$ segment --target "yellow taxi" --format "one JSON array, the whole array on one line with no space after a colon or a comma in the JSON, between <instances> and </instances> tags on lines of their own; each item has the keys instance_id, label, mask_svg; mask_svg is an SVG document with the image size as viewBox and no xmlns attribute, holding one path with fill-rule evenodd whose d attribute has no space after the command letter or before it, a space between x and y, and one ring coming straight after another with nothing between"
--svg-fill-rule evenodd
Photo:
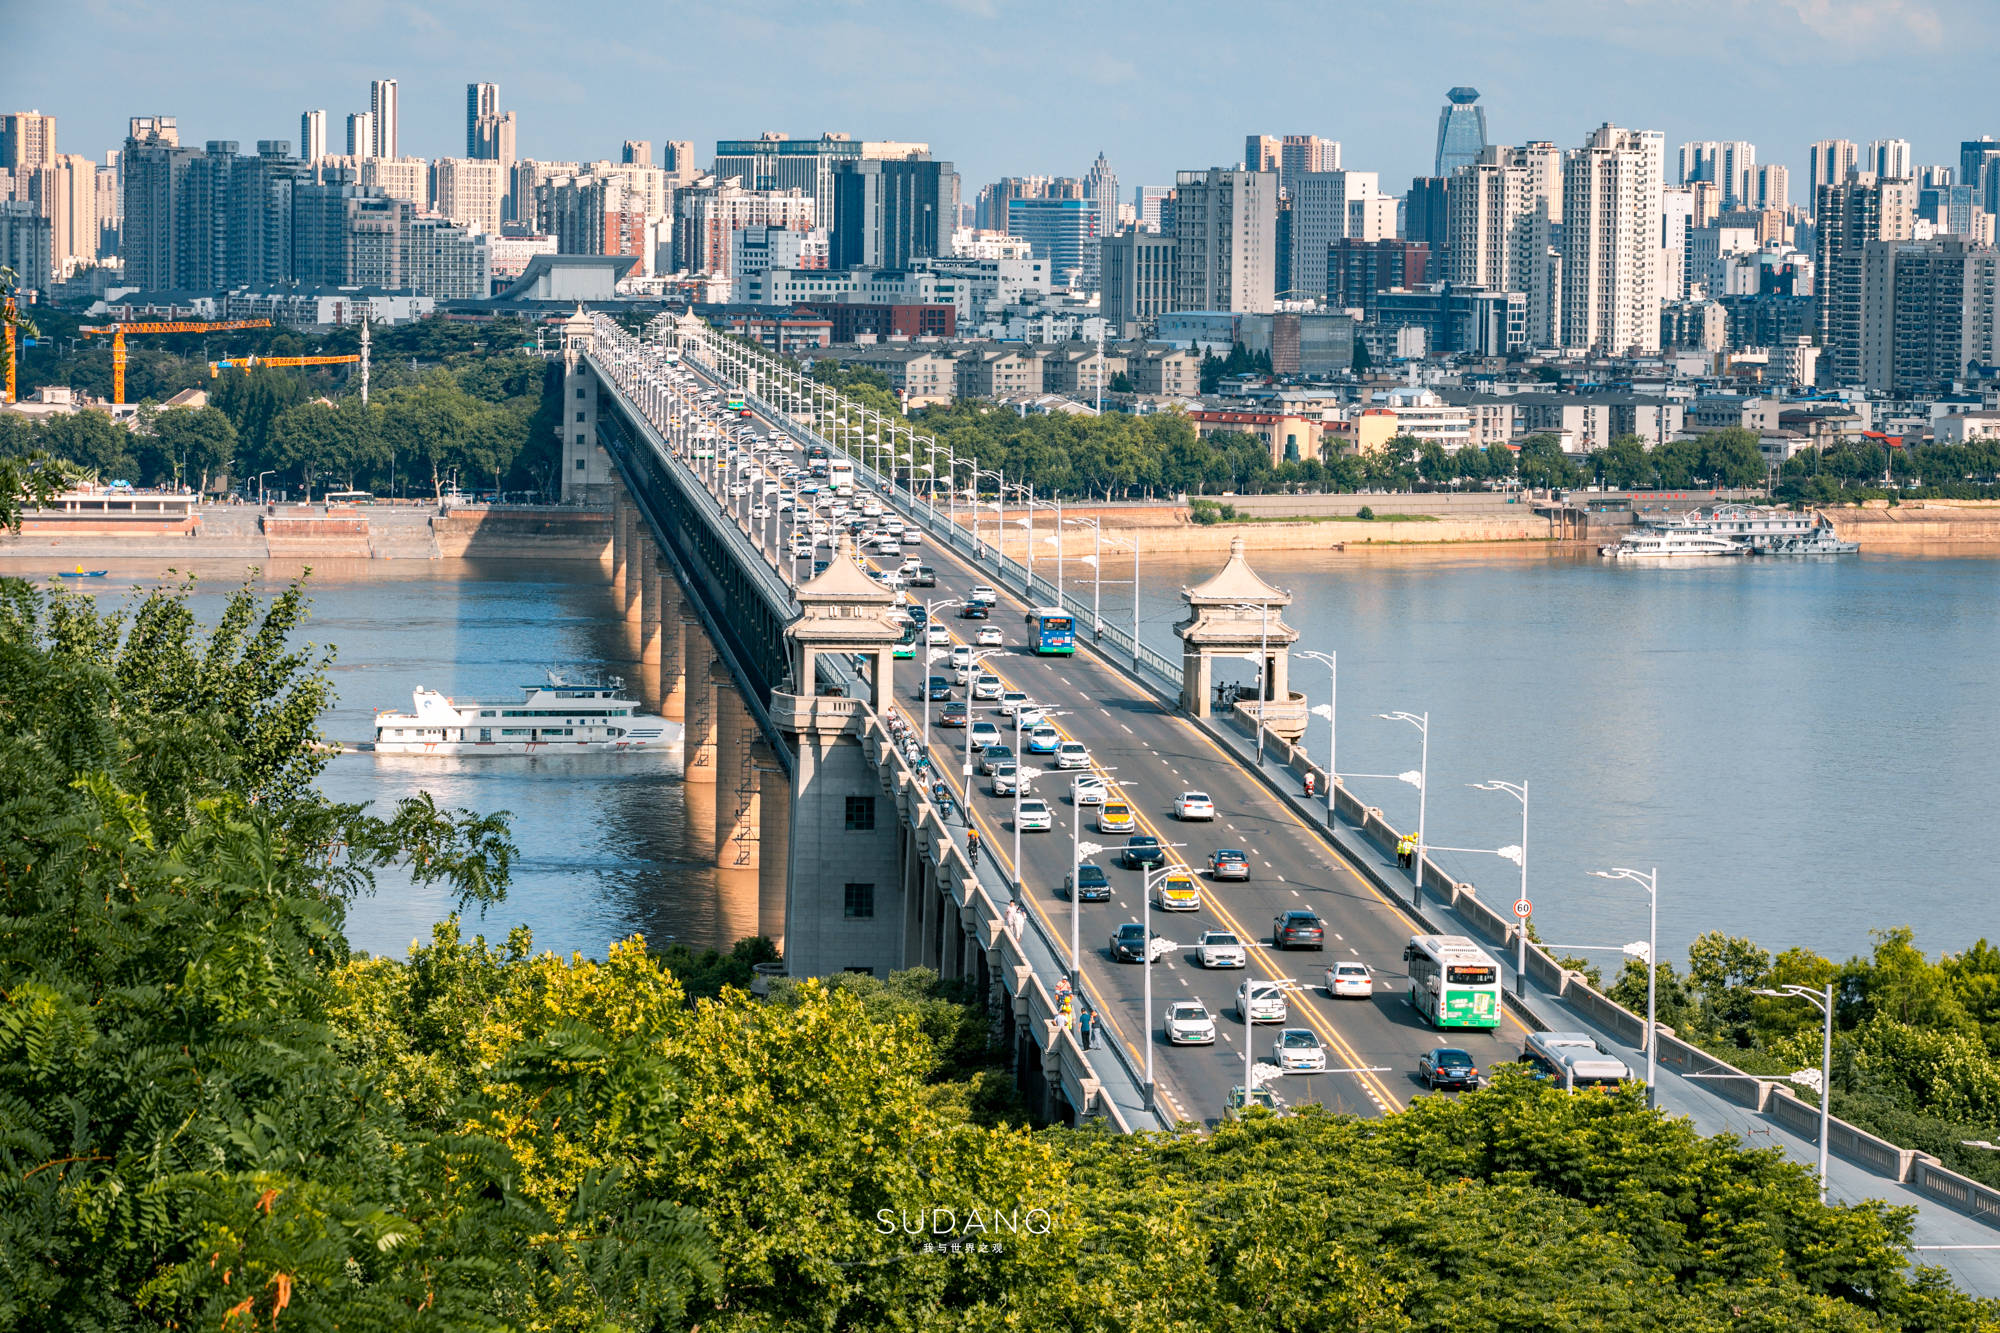
<instances>
[{"instance_id":1,"label":"yellow taxi","mask_svg":"<svg viewBox=\"0 0 2000 1333\"><path fill-rule=\"evenodd\" d=\"M1100 833L1131 833L1135 827L1135 817L1133 808L1129 802L1121 799L1107 799L1101 807L1097 816L1096 827Z\"/></svg>"},{"instance_id":2,"label":"yellow taxi","mask_svg":"<svg viewBox=\"0 0 2000 1333\"><path fill-rule=\"evenodd\" d=\"M1201 897L1199 885L1191 873L1184 868L1179 868L1160 878L1156 890L1156 906L1162 911L1195 911L1201 908Z\"/></svg>"}]
</instances>

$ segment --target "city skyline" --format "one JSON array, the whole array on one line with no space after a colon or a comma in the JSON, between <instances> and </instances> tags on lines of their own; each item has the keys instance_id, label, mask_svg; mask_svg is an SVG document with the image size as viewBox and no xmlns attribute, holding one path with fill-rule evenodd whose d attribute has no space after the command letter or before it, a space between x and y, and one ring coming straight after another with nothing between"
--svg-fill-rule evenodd
<instances>
[{"instance_id":1,"label":"city skyline","mask_svg":"<svg viewBox=\"0 0 2000 1333\"><path fill-rule=\"evenodd\" d=\"M1182 21L1134 31L1106 16L1078 30L1069 49L1042 49L1030 9L1003 10L989 0L953 0L950 31L931 32L902 21L928 12L898 3L772 19L706 12L675 17L673 50L602 46L550 68L536 56L564 46L555 20L523 5L441 5L417 15L364 6L337 32L314 36L318 68L298 66L295 26L248 8L233 22L229 78L195 78L207 53L182 16L86 4L80 12L100 40L86 50L66 40L76 21L20 15L13 101L59 117L63 150L98 157L121 142L129 115L177 115L187 140L296 138L302 112L325 107L330 127L369 107L370 82L394 78L400 90L400 152L434 158L461 152L466 84L495 81L520 119L518 153L527 158L616 160L626 138L693 140L704 159L717 139L773 132L922 140L957 164L968 189L1009 174L1083 174L1101 149L1125 187L1172 182L1174 170L1234 165L1245 133L1313 133L1343 142L1346 166L1377 172L1389 191L1430 170L1446 88L1478 87L1493 144L1578 143L1600 122L1662 132L1667 142L1745 139L1803 183L1808 145L1819 139L1909 139L1914 164L1954 163L1959 140L1997 131L1953 98L1910 104L1892 80L1841 77L1890 58L1922 57L1935 83L1975 77L1982 37L2000 36L2000 18L1964 0L1766 0L1752 25L1726 0L1692 0L1669 26L1644 21L1639 9L1546 0L1508 7L1472 2L1451 7L1452 23L1412 26L1406 13L1328 16L1303 5L1272 4L1246 32L1179 5ZM1336 87L1341 69L1414 70L1409 33L1425 33L1421 71L1365 96L1326 100L1325 42L1270 42L1287 25L1337 38ZM901 43L912 68L951 71L948 83L880 79L882 42ZM769 66L790 76L754 82L760 102L749 112L733 80ZM683 64L675 56L692 42L711 58Z\"/></svg>"}]
</instances>

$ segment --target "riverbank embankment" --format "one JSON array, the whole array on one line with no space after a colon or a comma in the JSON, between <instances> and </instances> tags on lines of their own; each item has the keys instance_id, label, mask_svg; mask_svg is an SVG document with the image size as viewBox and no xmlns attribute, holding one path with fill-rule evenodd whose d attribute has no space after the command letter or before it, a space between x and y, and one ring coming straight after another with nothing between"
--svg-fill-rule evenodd
<instances>
[{"instance_id":1,"label":"riverbank embankment","mask_svg":"<svg viewBox=\"0 0 2000 1333\"><path fill-rule=\"evenodd\" d=\"M63 566L104 559L224 560L307 559L427 560L469 558L601 561L610 555L609 511L550 506L452 506L200 505L184 520L170 523L81 521L65 516L28 513L19 534L0 533L0 566L47 560Z\"/></svg>"},{"instance_id":2,"label":"riverbank embankment","mask_svg":"<svg viewBox=\"0 0 2000 1333\"><path fill-rule=\"evenodd\" d=\"M1233 539L1242 538L1250 552L1336 550L1353 547L1557 542L1562 532L1558 522L1528 504L1494 505L1436 512L1412 497L1370 496L1379 516L1364 519L1351 512L1265 516L1243 500L1222 500L1236 508L1239 518L1209 523L1196 522L1189 507L1180 503L1063 506L1061 552L1067 559L1094 553L1098 541L1092 523L1101 523L1105 539L1113 546L1136 539L1145 552L1226 553ZM982 511L976 523L989 546L998 542L1010 557L1025 559L1030 535L1018 506L1009 506L1004 530L991 510ZM1058 548L1055 510L1038 506L1035 511L1034 558L1054 558ZM960 525L971 529L975 519L961 512Z\"/></svg>"},{"instance_id":3,"label":"riverbank embankment","mask_svg":"<svg viewBox=\"0 0 2000 1333\"><path fill-rule=\"evenodd\" d=\"M2000 549L2000 500L1917 500L1894 504L1882 499L1857 506L1828 506L1819 510L1842 539L1858 542L1866 553L1933 550L1939 547L1984 547Z\"/></svg>"}]
</instances>

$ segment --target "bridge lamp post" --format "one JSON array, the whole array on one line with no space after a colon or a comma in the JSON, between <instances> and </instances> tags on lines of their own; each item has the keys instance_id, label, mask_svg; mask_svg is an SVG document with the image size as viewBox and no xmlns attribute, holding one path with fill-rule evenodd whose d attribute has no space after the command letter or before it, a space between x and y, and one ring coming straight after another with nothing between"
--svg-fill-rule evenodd
<instances>
[{"instance_id":1,"label":"bridge lamp post","mask_svg":"<svg viewBox=\"0 0 2000 1333\"><path fill-rule=\"evenodd\" d=\"M977 552L979 545L979 516L978 483L981 477L991 476L996 482L996 547L1000 547L999 554L1004 557L1004 549L1000 535L1004 530L1004 500L1007 483L999 470L978 468L976 459L968 460L973 473L973 495L972 499L974 530L974 545Z\"/></svg>"},{"instance_id":2,"label":"bridge lamp post","mask_svg":"<svg viewBox=\"0 0 2000 1333\"><path fill-rule=\"evenodd\" d=\"M1329 723L1329 745L1327 766L1326 823L1329 828L1335 823L1337 810L1335 789L1338 783L1336 710L1337 704L1337 652L1297 651L1296 656L1306 660L1324 663L1329 669L1329 702L1325 705L1312 707L1310 713L1314 716L1323 716Z\"/></svg>"},{"instance_id":3,"label":"bridge lamp post","mask_svg":"<svg viewBox=\"0 0 2000 1333\"><path fill-rule=\"evenodd\" d=\"M1627 880L1639 884L1649 895L1649 915L1646 1041L1647 1063L1647 1097L1649 1107L1656 1106L1657 1040L1656 1012L1658 871L1641 872L1633 869L1616 867L1608 871L1589 871L1595 877L1617 880ZM1821 1142L1824 1148L1825 1136L1822 1131Z\"/></svg>"},{"instance_id":4,"label":"bridge lamp post","mask_svg":"<svg viewBox=\"0 0 2000 1333\"><path fill-rule=\"evenodd\" d=\"M1101 845L1081 840L1080 833L1083 807L1074 798L1076 785L1073 781L1073 831L1072 866L1070 881L1071 912L1070 949L1070 973L1072 992L1080 996L1082 991L1080 943L1080 869L1085 857L1098 854L1106 850Z\"/></svg>"},{"instance_id":5,"label":"bridge lamp post","mask_svg":"<svg viewBox=\"0 0 2000 1333\"><path fill-rule=\"evenodd\" d=\"M1820 1097L1819 1150L1818 1167L1821 1203L1826 1204L1828 1195L1830 1098L1831 1094L1831 1061L1834 1011L1833 985L1829 982L1823 989L1817 989L1791 984L1778 988L1755 988L1752 993L1766 997L1803 999L1820 1010L1823 1016L1823 1050L1818 1092ZM1966 1141L1966 1145L1990 1149L1995 1145L1981 1141Z\"/></svg>"},{"instance_id":6,"label":"bridge lamp post","mask_svg":"<svg viewBox=\"0 0 2000 1333\"><path fill-rule=\"evenodd\" d=\"M1377 714L1380 719L1406 722L1418 728L1421 736L1420 765L1414 784L1419 792L1419 811L1415 857L1413 864L1413 887L1412 906L1420 910L1422 903L1422 878L1426 852L1427 771L1428 759L1428 712L1417 714L1405 711ZM1398 774L1400 780L1409 781L1410 774Z\"/></svg>"},{"instance_id":7,"label":"bridge lamp post","mask_svg":"<svg viewBox=\"0 0 2000 1333\"><path fill-rule=\"evenodd\" d=\"M1493 853L1518 865L1520 871L1519 901L1529 903L1527 859L1528 825L1528 789L1526 781L1517 784L1499 780L1492 780L1469 785L1475 789L1504 792L1515 797L1521 803L1522 813L1521 843L1494 849ZM1516 995L1525 995L1526 947L1529 919L1523 916L1517 929Z\"/></svg>"},{"instance_id":8,"label":"bridge lamp post","mask_svg":"<svg viewBox=\"0 0 2000 1333\"><path fill-rule=\"evenodd\" d=\"M926 650L925 655L926 667L922 684L923 710L923 733L924 751L927 756L930 752L930 727L931 705L929 681L929 667L935 660L936 649L932 648L928 642L930 624L935 623L936 612L943 608L959 604L959 599L947 598L926 601L927 615L924 633ZM969 704L968 698L968 734L970 729ZM945 656L949 658L949 649L945 649Z\"/></svg>"},{"instance_id":9,"label":"bridge lamp post","mask_svg":"<svg viewBox=\"0 0 2000 1333\"><path fill-rule=\"evenodd\" d=\"M1155 883L1167 875L1184 867L1171 864L1163 864L1144 875L1142 890L1143 998L1146 1049L1145 1068L1145 1096L1147 1110L1153 1110L1155 1101L1154 1050L1156 1043L1153 1027L1153 999L1151 975L1155 952L1150 922L1150 903ZM1162 844L1162 850L1183 848L1184 844Z\"/></svg>"},{"instance_id":10,"label":"bridge lamp post","mask_svg":"<svg viewBox=\"0 0 2000 1333\"><path fill-rule=\"evenodd\" d=\"M1023 720L1026 710L1017 707L1014 717L1016 732L1016 743L1014 748L1017 779L1014 792L1013 855L1017 887L1022 884L1020 809L1023 790L1029 780L1025 754L1022 743ZM1038 715L1038 722L1059 716L1069 716L1067 710L1049 710Z\"/></svg>"}]
</instances>

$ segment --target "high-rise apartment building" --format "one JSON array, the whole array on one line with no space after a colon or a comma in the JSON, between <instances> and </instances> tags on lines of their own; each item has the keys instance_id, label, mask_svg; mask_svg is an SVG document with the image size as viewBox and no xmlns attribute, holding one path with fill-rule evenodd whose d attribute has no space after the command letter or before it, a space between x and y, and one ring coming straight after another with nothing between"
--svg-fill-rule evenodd
<instances>
[{"instance_id":1,"label":"high-rise apartment building","mask_svg":"<svg viewBox=\"0 0 2000 1333\"><path fill-rule=\"evenodd\" d=\"M648 166L652 166L652 142L645 140L625 140L621 146L621 164Z\"/></svg>"},{"instance_id":2,"label":"high-rise apartment building","mask_svg":"<svg viewBox=\"0 0 2000 1333\"><path fill-rule=\"evenodd\" d=\"M1306 173L1336 171L1341 169L1341 146L1340 142L1313 135L1286 135L1281 139L1279 172L1281 193L1290 193L1293 180Z\"/></svg>"},{"instance_id":3,"label":"high-rise apartment building","mask_svg":"<svg viewBox=\"0 0 2000 1333\"><path fill-rule=\"evenodd\" d=\"M419 216L409 221L404 279L408 290L446 300L477 300L491 296L491 253L487 235L440 218Z\"/></svg>"},{"instance_id":4,"label":"high-rise apartment building","mask_svg":"<svg viewBox=\"0 0 2000 1333\"><path fill-rule=\"evenodd\" d=\"M1871 390L1910 396L1950 391L1964 382L1970 364L1992 365L2000 355L2000 326L1997 322L1995 288L2000 285L2000 250L1958 237L1943 237L1928 241L1870 241L1864 246L1861 354L1861 381Z\"/></svg>"},{"instance_id":5,"label":"high-rise apartment building","mask_svg":"<svg viewBox=\"0 0 2000 1333\"><path fill-rule=\"evenodd\" d=\"M465 156L469 158L481 158L481 122L490 117L496 117L500 114L499 101L499 87L497 83L477 82L467 84L466 121L466 145Z\"/></svg>"},{"instance_id":6,"label":"high-rise apartment building","mask_svg":"<svg viewBox=\"0 0 2000 1333\"><path fill-rule=\"evenodd\" d=\"M1789 172L1787 166L1776 164L1766 164L1756 167L1756 183L1753 205L1756 209L1786 211L1789 207Z\"/></svg>"},{"instance_id":7,"label":"high-rise apartment building","mask_svg":"<svg viewBox=\"0 0 2000 1333\"><path fill-rule=\"evenodd\" d=\"M49 163L33 169L30 178L31 196L40 214L50 220L52 261L56 274L63 276L96 260L99 240L97 213L96 164L86 156L57 153Z\"/></svg>"},{"instance_id":8,"label":"high-rise apartment building","mask_svg":"<svg viewBox=\"0 0 2000 1333\"><path fill-rule=\"evenodd\" d=\"M1567 154L1564 164L1561 342L1567 347L1619 354L1659 350L1661 292L1660 233L1665 139L1659 132L1626 130L1606 124L1593 133L1584 146Z\"/></svg>"},{"instance_id":9,"label":"high-rise apartment building","mask_svg":"<svg viewBox=\"0 0 2000 1333\"><path fill-rule=\"evenodd\" d=\"M1177 173L1175 209L1175 309L1263 313L1273 309L1277 263L1276 238L1278 194L1276 173L1214 168Z\"/></svg>"},{"instance_id":10,"label":"high-rise apartment building","mask_svg":"<svg viewBox=\"0 0 2000 1333\"><path fill-rule=\"evenodd\" d=\"M1158 234L1165 232L1163 211L1173 192L1171 187L1137 186L1134 191L1133 201L1136 225L1139 229Z\"/></svg>"},{"instance_id":11,"label":"high-rise apartment building","mask_svg":"<svg viewBox=\"0 0 2000 1333\"><path fill-rule=\"evenodd\" d=\"M1815 284L1817 337L1824 353L1819 367L1822 381L1834 386L1858 385L1864 378L1862 346L1868 320L1866 276L1863 261L1869 242L1910 240L1913 232L1917 189L1913 181L1883 180L1865 171L1820 187L1816 200Z\"/></svg>"},{"instance_id":12,"label":"high-rise apartment building","mask_svg":"<svg viewBox=\"0 0 2000 1333\"><path fill-rule=\"evenodd\" d=\"M813 227L819 223L816 201L802 190L751 190L728 178L716 178L675 193L673 238L676 267L694 274L728 276L733 232L746 227Z\"/></svg>"},{"instance_id":13,"label":"high-rise apartment building","mask_svg":"<svg viewBox=\"0 0 2000 1333\"><path fill-rule=\"evenodd\" d=\"M29 200L0 199L0 265L13 269L25 290L44 291L55 278L52 222Z\"/></svg>"},{"instance_id":14,"label":"high-rise apartment building","mask_svg":"<svg viewBox=\"0 0 2000 1333\"><path fill-rule=\"evenodd\" d=\"M399 124L398 83L394 78L372 81L370 88L370 110L372 135L370 156L393 159L399 156Z\"/></svg>"},{"instance_id":15,"label":"high-rise apartment building","mask_svg":"<svg viewBox=\"0 0 2000 1333\"><path fill-rule=\"evenodd\" d=\"M1912 146L1907 139L1884 139L1870 142L1861 168L1883 179L1913 179L1912 167L1913 163Z\"/></svg>"},{"instance_id":16,"label":"high-rise apartment building","mask_svg":"<svg viewBox=\"0 0 2000 1333\"><path fill-rule=\"evenodd\" d=\"M834 267L908 268L918 259L948 256L959 210L959 178L951 162L916 158L895 159L866 157L842 160L832 172L830 228Z\"/></svg>"},{"instance_id":17,"label":"high-rise apartment building","mask_svg":"<svg viewBox=\"0 0 2000 1333\"><path fill-rule=\"evenodd\" d=\"M1961 142L1957 183L1971 188L1977 193L1981 206L1989 215L2000 216L2000 168L2000 144L1990 136L1983 136L1979 139Z\"/></svg>"},{"instance_id":18,"label":"high-rise apartment building","mask_svg":"<svg viewBox=\"0 0 2000 1333\"><path fill-rule=\"evenodd\" d=\"M120 159L123 179L121 253L126 281L145 292L167 290L176 286L178 245L176 221L190 163L200 150L180 147L173 117L132 117Z\"/></svg>"},{"instance_id":19,"label":"high-rise apartment building","mask_svg":"<svg viewBox=\"0 0 2000 1333\"><path fill-rule=\"evenodd\" d=\"M665 143L663 153L663 164L672 188L678 189L692 184L700 176L701 171L695 156L695 147L693 141L676 141L670 140Z\"/></svg>"},{"instance_id":20,"label":"high-rise apartment building","mask_svg":"<svg viewBox=\"0 0 2000 1333\"><path fill-rule=\"evenodd\" d=\"M490 235L498 235L504 217L510 175L499 161L462 158L439 158L432 165L432 179L435 210L449 220Z\"/></svg>"},{"instance_id":21,"label":"high-rise apartment building","mask_svg":"<svg viewBox=\"0 0 2000 1333\"><path fill-rule=\"evenodd\" d=\"M1371 242L1395 236L1396 200L1380 191L1378 173L1337 170L1297 173L1291 181L1288 292L1294 298L1324 299L1328 291L1328 247L1335 241L1348 239Z\"/></svg>"},{"instance_id":22,"label":"high-rise apartment building","mask_svg":"<svg viewBox=\"0 0 2000 1333\"><path fill-rule=\"evenodd\" d=\"M1361 309L1364 323L1375 322L1379 309L1378 294L1389 289L1416 289L1432 279L1429 270L1430 249L1423 243L1391 238L1370 241L1343 239L1331 243L1326 264L1327 304L1334 309Z\"/></svg>"},{"instance_id":23,"label":"high-rise apartment building","mask_svg":"<svg viewBox=\"0 0 2000 1333\"><path fill-rule=\"evenodd\" d=\"M1455 172L1445 188L1445 238L1440 276L1457 286L1522 293L1527 320L1525 335L1532 347L1552 347L1561 340L1561 259L1553 249L1565 199L1564 156L1552 142L1540 141L1515 148L1496 146L1485 149L1476 162Z\"/></svg>"},{"instance_id":24,"label":"high-rise apartment building","mask_svg":"<svg viewBox=\"0 0 2000 1333\"><path fill-rule=\"evenodd\" d=\"M1136 336L1145 326L1173 308L1176 239L1137 226L1101 242L1101 287L1100 310L1116 337Z\"/></svg>"},{"instance_id":25,"label":"high-rise apartment building","mask_svg":"<svg viewBox=\"0 0 2000 1333\"><path fill-rule=\"evenodd\" d=\"M57 155L57 138L56 117L33 111L0 114L0 170L18 174L24 171L51 163Z\"/></svg>"},{"instance_id":26,"label":"high-rise apartment building","mask_svg":"<svg viewBox=\"0 0 2000 1333\"><path fill-rule=\"evenodd\" d=\"M1282 142L1279 136L1251 134L1246 136L1243 168L1250 171L1280 173L1282 164Z\"/></svg>"},{"instance_id":27,"label":"high-rise apartment building","mask_svg":"<svg viewBox=\"0 0 2000 1333\"><path fill-rule=\"evenodd\" d=\"M1679 184L1686 185L1701 181L1712 182L1719 186L1723 209L1756 207L1757 189L1756 150L1754 144L1744 141L1700 141L1683 144L1680 149Z\"/></svg>"},{"instance_id":28,"label":"high-rise apartment building","mask_svg":"<svg viewBox=\"0 0 2000 1333\"><path fill-rule=\"evenodd\" d=\"M1852 141L1842 140L1817 141L1809 148L1808 184L1815 206L1822 186L1841 183L1859 165L1859 149Z\"/></svg>"},{"instance_id":29,"label":"high-rise apartment building","mask_svg":"<svg viewBox=\"0 0 2000 1333\"><path fill-rule=\"evenodd\" d=\"M327 154L327 112L323 109L303 111L300 122L299 158L307 163L316 162Z\"/></svg>"},{"instance_id":30,"label":"high-rise apartment building","mask_svg":"<svg viewBox=\"0 0 2000 1333\"><path fill-rule=\"evenodd\" d=\"M377 139L374 128L374 118L371 112L349 113L346 122L346 155L357 160L374 156Z\"/></svg>"},{"instance_id":31,"label":"high-rise apartment building","mask_svg":"<svg viewBox=\"0 0 2000 1333\"><path fill-rule=\"evenodd\" d=\"M1440 111L1433 176L1447 178L1459 168L1476 162L1488 146L1487 126L1484 109L1476 105L1479 93L1476 89L1460 86L1448 90L1446 104Z\"/></svg>"}]
</instances>

